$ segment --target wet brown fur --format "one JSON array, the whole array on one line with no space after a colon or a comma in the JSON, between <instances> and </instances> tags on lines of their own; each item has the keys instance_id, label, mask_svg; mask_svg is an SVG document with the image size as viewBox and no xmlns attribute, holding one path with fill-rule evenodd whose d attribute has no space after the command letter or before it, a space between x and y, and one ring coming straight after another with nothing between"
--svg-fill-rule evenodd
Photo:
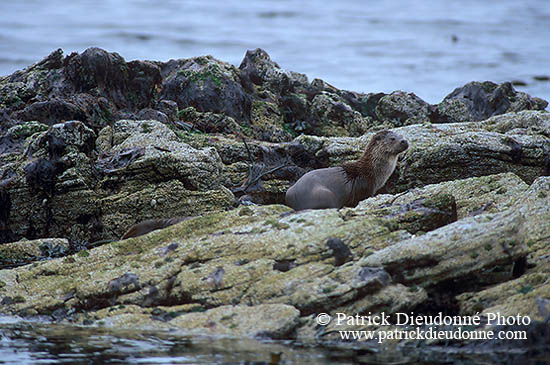
<instances>
[{"instance_id":1,"label":"wet brown fur","mask_svg":"<svg viewBox=\"0 0 550 365\"><path fill-rule=\"evenodd\" d=\"M380 167L386 163L383 153L385 150L393 148L392 143L394 142L389 139L393 133L387 130L384 130L377 133L372 137L359 160L347 163L342 166L346 174L349 182L357 178L361 177L372 180L380 173Z\"/></svg>"},{"instance_id":2,"label":"wet brown fur","mask_svg":"<svg viewBox=\"0 0 550 365\"><path fill-rule=\"evenodd\" d=\"M303 176L286 192L286 203L296 210L350 207L354 207L362 200L374 195L385 183L394 170L398 155L408 148L408 143L404 138L388 130L384 130L377 133L372 137L359 160L345 164L340 167L334 167L315 170L309 172Z\"/></svg>"},{"instance_id":3,"label":"wet brown fur","mask_svg":"<svg viewBox=\"0 0 550 365\"><path fill-rule=\"evenodd\" d=\"M154 219L146 220L132 226L121 238L123 240L129 238L137 237L159 229L165 228L183 221L190 219L190 217L175 217L177 218L163 219Z\"/></svg>"}]
</instances>

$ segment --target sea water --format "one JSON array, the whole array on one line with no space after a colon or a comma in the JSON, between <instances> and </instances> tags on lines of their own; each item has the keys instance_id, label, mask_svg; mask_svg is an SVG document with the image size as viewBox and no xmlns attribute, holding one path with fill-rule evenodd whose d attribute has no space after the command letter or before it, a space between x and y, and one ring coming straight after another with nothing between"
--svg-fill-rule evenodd
<instances>
[{"instance_id":1,"label":"sea water","mask_svg":"<svg viewBox=\"0 0 550 365\"><path fill-rule=\"evenodd\" d=\"M127 60L144 59L163 61L209 54L238 66L247 49L263 48L282 68L307 74L310 80L320 78L339 88L360 92L390 92L395 90L412 91L427 102L438 103L455 88L472 81L516 81L516 89L550 101L550 81L536 80L550 76L550 1L540 0L444 0L399 0L393 1L347 0L331 1L309 0L261 0L253 1L231 0L144 1L136 0L34 0L2 1L0 5L0 75L5 75L39 60L55 49L62 48L66 54L95 46L119 53Z\"/></svg>"}]
</instances>

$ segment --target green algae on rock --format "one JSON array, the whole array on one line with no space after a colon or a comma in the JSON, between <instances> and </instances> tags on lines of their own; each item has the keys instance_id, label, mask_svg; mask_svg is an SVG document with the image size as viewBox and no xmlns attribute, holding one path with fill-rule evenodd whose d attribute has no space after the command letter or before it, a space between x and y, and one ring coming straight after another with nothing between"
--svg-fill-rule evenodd
<instances>
[{"instance_id":1,"label":"green algae on rock","mask_svg":"<svg viewBox=\"0 0 550 365\"><path fill-rule=\"evenodd\" d=\"M248 51L239 69L208 56L166 62L126 61L119 55L94 48L65 58L59 50L38 64L0 79L0 111L7 121L0 126L0 182L2 189L2 226L10 228L16 237L65 237L71 245L99 240L76 254L0 271L1 312L24 316L45 316L82 325L180 330L211 335L250 336L295 339L310 344L342 343L337 330L369 328L315 324L316 314L421 312L525 314L543 322L540 303L547 301L550 184L547 176L550 158L550 117L542 100L517 92L508 84L474 83L461 88L437 105L429 105L410 92L366 94L340 90L323 81L281 69L263 50ZM335 166L359 157L375 130L390 126L411 144L382 193L363 201L355 208L295 212L280 204L287 188L310 169ZM114 242L130 225L145 219L192 215L192 219L139 237ZM47 182L27 166L54 166ZM10 255L27 255L20 242L2 247ZM263 204L236 208L237 198Z\"/></svg>"},{"instance_id":2,"label":"green algae on rock","mask_svg":"<svg viewBox=\"0 0 550 365\"><path fill-rule=\"evenodd\" d=\"M497 213L480 213L434 229L422 235L404 234L397 239L393 232L405 232L398 224L391 232L381 218L388 213L383 203L389 199L418 200L426 191L411 192L401 197L382 195L368 199L356 208L339 211L332 209L291 213L290 208L279 206L247 207L247 214L241 214L239 209L195 218L147 235L91 249L87 258L75 254L73 260L56 259L10 270L0 270L0 280L5 283L0 294L11 298L24 297L25 301L11 301L4 309L13 314L48 314L60 309L73 312L105 313L97 319L109 324L109 309L118 306L135 306L136 312L124 312L124 323L147 327L151 325L146 308L157 306L179 308L173 324L181 322L197 305L207 311L225 306L248 305L250 309L243 308L243 315L261 305L284 305L299 311L301 318L322 311L326 313L386 310L409 310L428 300L427 291L447 280L465 280L495 265L510 265L519 258L527 256L531 248L525 243L549 232L547 228L536 229L531 223L536 215L548 215L548 201L537 198L539 192L550 189L546 178L539 178L530 189L516 189L514 202L510 205L505 199ZM338 266L327 242L328 237L338 237L351 251L351 261ZM486 177L463 181L464 188L470 187L469 199L476 194L483 196L486 192L475 188L477 183L482 184ZM426 187L429 192L447 193L454 182ZM302 337L323 335L294 323ZM220 329L239 336L242 328L227 326L219 323ZM495 181L512 181L517 178L510 174L495 176ZM222 314L212 317L214 322L227 320ZM266 220L285 224L285 228L270 224ZM535 294L540 295L536 282L530 282L535 289ZM464 192L456 190L458 197Z\"/></svg>"},{"instance_id":3,"label":"green algae on rock","mask_svg":"<svg viewBox=\"0 0 550 365\"><path fill-rule=\"evenodd\" d=\"M70 251L69 243L67 239L57 238L50 238L52 239L22 240L0 245L0 263L1 267L22 265L46 257L54 257L64 255Z\"/></svg>"}]
</instances>

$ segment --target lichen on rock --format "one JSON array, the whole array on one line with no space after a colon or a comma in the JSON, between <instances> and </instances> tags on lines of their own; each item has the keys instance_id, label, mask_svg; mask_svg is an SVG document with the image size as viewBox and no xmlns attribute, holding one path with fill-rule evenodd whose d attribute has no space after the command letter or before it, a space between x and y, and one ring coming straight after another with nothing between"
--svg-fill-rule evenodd
<instances>
[{"instance_id":1,"label":"lichen on rock","mask_svg":"<svg viewBox=\"0 0 550 365\"><path fill-rule=\"evenodd\" d=\"M312 344L339 344L338 330L363 328L315 325L315 315L412 312L462 314L493 313L530 315L536 321L547 321L550 200L550 121L545 102L514 90L511 85L473 82L455 90L438 105L429 105L411 92L359 93L339 89L317 78L310 82L305 75L281 69L261 48L247 52L239 68L209 56L163 62L127 61L118 54L94 48L64 57L59 49L39 63L0 79L0 234L4 265L30 264L0 269L0 312L28 317L39 315L82 325L181 330L209 335L250 336L293 339ZM379 194L361 202L357 207L295 212L283 205L286 189L309 170L343 164L358 158L377 129L390 128L407 139L410 147L398 161L397 169ZM133 238L118 240L130 226L145 219L189 217L180 223ZM61 250L50 237L60 237Z\"/></svg>"}]
</instances>

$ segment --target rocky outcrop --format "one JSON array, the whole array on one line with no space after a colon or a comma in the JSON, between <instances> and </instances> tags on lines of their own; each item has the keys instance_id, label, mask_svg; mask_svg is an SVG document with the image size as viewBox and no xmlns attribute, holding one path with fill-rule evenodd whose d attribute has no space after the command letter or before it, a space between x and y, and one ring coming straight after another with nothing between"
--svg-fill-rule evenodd
<instances>
[{"instance_id":1,"label":"rocky outcrop","mask_svg":"<svg viewBox=\"0 0 550 365\"><path fill-rule=\"evenodd\" d=\"M440 194L442 201L451 204L446 191L452 191L458 214L463 215L470 211L469 202L472 198L486 196L487 177L431 185L399 196L383 195L365 200L356 208L318 210L295 213L283 206L248 207L194 218L148 235L106 245L74 255L0 272L1 290L5 312L21 315L51 314L74 321L98 322L110 325L156 327L160 325L175 328L207 330L214 333L254 334L246 329L263 322L257 331L287 336L296 329L301 338L318 341L333 338L326 331L338 329L335 323L328 328L312 328L312 313L366 313L384 307L387 312L407 312L426 305L437 306L431 299L435 293L446 295L449 302L457 299L466 312L467 303L475 299L469 292L495 283L512 288L521 280L531 284L533 295L521 297L531 305L495 294L499 286L478 293L483 298L493 294L493 300L476 300L473 310L481 312L496 310L498 302L519 304L508 311L539 318L533 301L544 294L545 281L534 279L543 274L546 266L531 255L534 248L547 251L550 210L550 180L544 177L539 178L528 188L514 175L509 173L490 177L496 190L519 183L521 188L505 192L495 202L494 213L473 213L454 222L441 222L439 210L415 202ZM408 224L395 217L418 210L431 218L413 234L408 231ZM266 313L281 314L287 322L278 321L275 327L262 319ZM442 285L450 282L455 284L442 292ZM522 259L527 261L521 269L517 267ZM194 314L199 308L205 315Z\"/></svg>"},{"instance_id":2,"label":"rocky outcrop","mask_svg":"<svg viewBox=\"0 0 550 365\"><path fill-rule=\"evenodd\" d=\"M190 107L201 113L215 113L234 119L242 128L231 132L239 132L256 139L275 142L287 141L298 134L334 136L360 136L366 131L377 126L396 127L430 121L439 123L477 121L499 114L524 110L542 110L548 105L545 101L514 90L511 84L471 83L455 90L438 105L430 105L413 94L399 91L388 94L379 93L363 94L338 89L317 78L310 83L305 75L283 70L262 49L247 52L239 68L207 56L166 62L133 61L127 63L120 55L91 47L80 54L73 53L64 58L62 50L56 50L39 63L0 79L0 110L7 120L0 128L2 133L22 121L38 121L50 126L63 120L80 120L97 133L100 129L119 119L153 119L168 123L180 121L178 112ZM187 116L187 121L200 131L209 133L220 131L200 124L201 115Z\"/></svg>"},{"instance_id":3,"label":"rocky outcrop","mask_svg":"<svg viewBox=\"0 0 550 365\"><path fill-rule=\"evenodd\" d=\"M98 123L90 113L79 121L47 125L54 120L22 122L8 121L13 124L2 137L1 179L13 180L6 192L12 205L10 224L3 229L4 242L24 237L31 239L52 236L67 237L74 241L93 241L120 237L127 227L142 219L180 215L185 216L232 207L233 201L228 189L238 198L263 204L282 203L287 188L303 174L311 169L337 165L358 157L371 135L362 132L386 119L390 126L423 121L430 108L418 98L402 92L360 99L375 109L368 111L354 93L341 91L317 79L309 84L303 75L282 71L263 50L249 51L239 71L209 57L165 64L147 64L161 68L161 80L183 78L182 69L199 67L204 73L210 62L216 65L216 77L233 79L233 86L240 77L255 81L243 88L248 93L251 111L247 118L241 112L226 113L214 108L165 99L147 102L143 93L132 102L121 100L131 94L123 91L139 84L119 57L93 48L79 56L72 55L60 63L58 51L43 62L3 79L3 86L9 88L19 82L17 90L30 90L22 86L40 77L42 87L32 88L35 98L79 97L110 104L111 115L152 115L163 121L108 121ZM512 171L529 183L544 172L550 158L548 113L525 111L497 116L481 122L457 123L432 125L428 123L400 127L397 131L410 141L411 145L384 191L393 193L438 182ZM353 128L361 137L332 138L302 135L289 142L273 143L251 140L245 145L241 139L247 134L274 141L289 141L288 113L276 110L291 98L298 98L289 111L304 111L302 122L315 115L315 130L330 135L339 127L344 135ZM75 72L73 62L93 74L93 80L76 89ZM111 68L120 66L124 71L115 89L108 92ZM159 80L157 76L148 78L142 75L141 88L161 87L150 80ZM217 86L213 79L196 77L196 82ZM17 114L24 105L20 103L5 109ZM171 199L162 198L169 192L182 192ZM77 200L77 205L65 206L66 202ZM136 105L148 107L139 111Z\"/></svg>"},{"instance_id":4,"label":"rocky outcrop","mask_svg":"<svg viewBox=\"0 0 550 365\"><path fill-rule=\"evenodd\" d=\"M69 238L72 242L92 242L97 240L118 239L127 228L138 221L168 215L196 215L206 211L227 209L234 205L234 198L231 192L221 184L222 162L215 149L209 148L198 150L180 141L174 132L162 123L155 121L137 121L121 120L101 130L96 138L95 132L77 120L53 125L45 131L36 133L30 137L24 152L15 161L0 168L4 176L10 176L12 180L7 191L11 204L8 225L15 237L32 238L54 236Z\"/></svg>"},{"instance_id":5,"label":"rocky outcrop","mask_svg":"<svg viewBox=\"0 0 550 365\"><path fill-rule=\"evenodd\" d=\"M510 84L472 83L454 91L438 105L429 105L410 92L363 94L338 89L319 79L309 82L305 75L283 70L261 49L248 52L238 68L208 56L166 62L126 61L117 54L94 48L64 57L59 49L37 64L0 79L0 242L12 242L2 246L0 278L1 313L23 316L50 316L53 320L116 327L181 329L194 333L297 339L303 342L341 341L337 331L364 327L315 324L316 314L402 312L463 314L518 313L532 317L534 330L547 319L550 211L550 118L544 101L515 91ZM409 141L410 148L404 153L393 176L379 194L352 208L295 212L282 205L287 188L308 170L341 164L358 158L373 133L380 128L391 128ZM132 224L148 218L192 217L174 226L122 241L117 240Z\"/></svg>"},{"instance_id":6,"label":"rocky outcrop","mask_svg":"<svg viewBox=\"0 0 550 365\"><path fill-rule=\"evenodd\" d=\"M517 112L523 110L543 110L548 104L548 102L539 98L533 98L524 93L515 91L511 83L507 82L500 85L488 81L484 82L471 82L462 87L456 89L450 94L446 96L442 102L438 105L432 120L439 123L458 122L481 121L494 116L510 112Z\"/></svg>"},{"instance_id":7,"label":"rocky outcrop","mask_svg":"<svg viewBox=\"0 0 550 365\"><path fill-rule=\"evenodd\" d=\"M51 239L42 239L29 241L25 240L0 245L1 268L17 266L41 259L46 258L58 257L67 255L71 252L68 240L66 239L53 238Z\"/></svg>"}]
</instances>

